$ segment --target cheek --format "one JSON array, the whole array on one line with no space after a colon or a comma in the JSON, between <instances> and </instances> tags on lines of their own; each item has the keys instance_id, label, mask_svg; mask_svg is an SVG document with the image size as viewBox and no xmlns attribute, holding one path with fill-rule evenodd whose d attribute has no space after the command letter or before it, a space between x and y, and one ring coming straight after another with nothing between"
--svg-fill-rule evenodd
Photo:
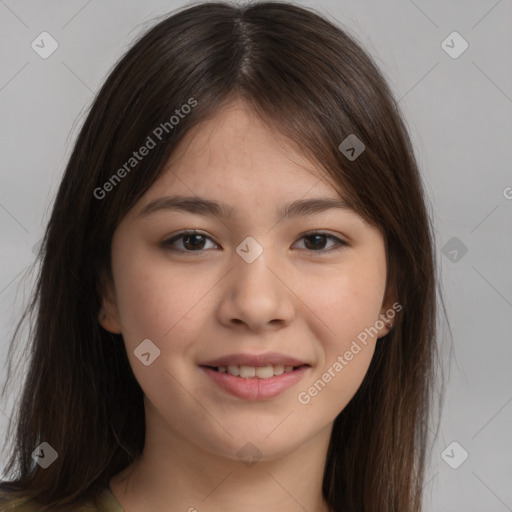
<instances>
[{"instance_id":1,"label":"cheek","mask_svg":"<svg viewBox=\"0 0 512 512\"><path fill-rule=\"evenodd\" d=\"M353 283L351 277L340 281L342 292L336 292L329 301L324 295L323 312L319 309L323 322L329 326L318 331L317 336L322 345L319 357L319 364L309 380L302 385L296 398L301 407L305 407L304 412L331 422L344 409L358 390L366 375L372 359L377 341L375 334L371 329L377 320L380 309L380 296L369 288L363 288ZM317 309L322 306L319 295L314 303Z\"/></svg>"},{"instance_id":2,"label":"cheek","mask_svg":"<svg viewBox=\"0 0 512 512\"><path fill-rule=\"evenodd\" d=\"M190 273L165 272L165 268L157 265L138 265L132 260L119 268L118 293L119 314L122 320L124 341L129 361L135 376L147 397L174 421L179 421L179 414L186 414L176 403L185 404L190 401L190 397L183 389L192 390L193 384L182 360L190 358L194 345L194 328L200 324L199 316L204 307L203 298L209 288L207 282L195 283ZM138 356L146 352L137 347L148 346L159 355L147 367ZM170 410L168 398L162 397L162 389L173 395L174 410ZM148 338L157 348L150 344L140 345Z\"/></svg>"},{"instance_id":3,"label":"cheek","mask_svg":"<svg viewBox=\"0 0 512 512\"><path fill-rule=\"evenodd\" d=\"M116 287L118 310L121 319L126 350L135 374L144 389L157 383L160 378L172 385L165 372L158 377L157 368L171 370L181 382L187 382L187 386L192 386L182 361L194 359L197 341L209 329L206 325L212 318L217 304L211 301L219 300L214 287L221 277L215 273L202 272L199 276L197 268L184 266L178 271L162 257L141 250L132 252L129 258L119 258L116 267ZM145 339L150 339L160 351L158 359L148 367L143 366L134 352Z\"/></svg>"},{"instance_id":4,"label":"cheek","mask_svg":"<svg viewBox=\"0 0 512 512\"><path fill-rule=\"evenodd\" d=\"M338 351L343 349L345 345L358 336L364 329L374 325L378 319L381 309L385 285L385 270L381 269L378 261L368 262L358 261L354 258L341 268L337 268L331 272L325 274L322 279L318 279L313 276L303 281L299 295L304 302L317 317L318 335L320 339L324 339L326 352Z\"/></svg>"},{"instance_id":5,"label":"cheek","mask_svg":"<svg viewBox=\"0 0 512 512\"><path fill-rule=\"evenodd\" d=\"M134 349L144 339L151 339L159 346L164 346L165 341L172 338L178 340L176 334L179 330L181 325L187 321L187 315L193 311L195 306L204 294L207 283L197 284L190 272L182 272L170 271L170 267L162 263L161 259L150 258L147 253L134 251L129 258L119 257L114 263L116 271L116 296L119 315L121 319L126 346ZM173 340L173 347L177 346Z\"/></svg>"},{"instance_id":6,"label":"cheek","mask_svg":"<svg viewBox=\"0 0 512 512\"><path fill-rule=\"evenodd\" d=\"M311 410L315 409L319 414L328 412L333 419L348 403L360 386L367 372L373 356L377 340L375 328L381 309L385 285L385 268L374 258L365 260L353 261L330 275L336 277L323 281L321 286L307 289L305 285L303 291L305 302L319 319L316 323L316 337L321 341L322 353L318 355L321 363L310 380L301 389L302 395L297 397L300 403Z\"/></svg>"}]
</instances>

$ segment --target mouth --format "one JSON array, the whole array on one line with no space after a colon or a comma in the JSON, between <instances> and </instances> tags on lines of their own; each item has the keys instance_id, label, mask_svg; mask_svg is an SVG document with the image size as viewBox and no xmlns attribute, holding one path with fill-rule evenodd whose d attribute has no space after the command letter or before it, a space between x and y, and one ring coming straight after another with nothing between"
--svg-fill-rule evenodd
<instances>
[{"instance_id":1,"label":"mouth","mask_svg":"<svg viewBox=\"0 0 512 512\"><path fill-rule=\"evenodd\" d=\"M293 372L304 367L310 367L306 364L296 365L270 364L263 366L233 365L223 366L225 365L214 366L202 365L200 366L210 369L218 373L224 374L228 374L232 376L247 379L255 378L258 379L268 379L285 374Z\"/></svg>"},{"instance_id":2,"label":"mouth","mask_svg":"<svg viewBox=\"0 0 512 512\"><path fill-rule=\"evenodd\" d=\"M307 363L278 354L254 355L247 355L239 354L207 362L199 365L200 370L209 377L209 381L215 383L225 397L226 393L237 398L251 401L268 400L277 397L297 384L312 367Z\"/></svg>"}]
</instances>

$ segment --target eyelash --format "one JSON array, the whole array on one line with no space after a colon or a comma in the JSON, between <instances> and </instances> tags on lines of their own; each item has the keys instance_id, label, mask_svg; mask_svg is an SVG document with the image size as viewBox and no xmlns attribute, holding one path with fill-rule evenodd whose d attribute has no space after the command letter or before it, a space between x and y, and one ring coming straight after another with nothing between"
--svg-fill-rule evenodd
<instances>
[{"instance_id":1,"label":"eyelash","mask_svg":"<svg viewBox=\"0 0 512 512\"><path fill-rule=\"evenodd\" d=\"M204 238L214 241L211 238L203 233L193 230L188 230L179 233L161 244L164 249L167 250L180 253L192 253L196 252L199 253L205 251L205 249L191 250L176 249L171 247L172 244L183 237L191 235L199 235ZM320 255L340 250L349 245L345 241L331 234L316 231L312 231L301 236L298 240L316 235L323 235L327 238L338 242L334 248L317 250L303 249L311 253Z\"/></svg>"}]
</instances>

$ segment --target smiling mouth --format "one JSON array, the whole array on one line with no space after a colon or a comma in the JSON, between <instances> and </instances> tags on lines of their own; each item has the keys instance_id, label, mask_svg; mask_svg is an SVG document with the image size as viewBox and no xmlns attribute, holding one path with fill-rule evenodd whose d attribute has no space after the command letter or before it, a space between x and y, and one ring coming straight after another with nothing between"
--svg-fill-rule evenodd
<instances>
[{"instance_id":1,"label":"smiling mouth","mask_svg":"<svg viewBox=\"0 0 512 512\"><path fill-rule=\"evenodd\" d=\"M259 379L266 379L281 375L286 373L290 373L300 368L306 367L310 366L305 364L297 366L285 365L269 365L256 367L254 366L237 365L221 366L204 366L205 368L209 368L219 373L226 373L233 376L248 379L254 378Z\"/></svg>"},{"instance_id":2,"label":"smiling mouth","mask_svg":"<svg viewBox=\"0 0 512 512\"><path fill-rule=\"evenodd\" d=\"M277 397L286 390L296 385L307 373L312 367L308 364L303 364L297 360L296 365L270 364L257 366L241 365L217 365L219 361L212 361L213 365L200 365L201 370L218 386L225 391L238 398L251 401L264 400L269 400ZM293 361L285 361L292 363Z\"/></svg>"}]
</instances>

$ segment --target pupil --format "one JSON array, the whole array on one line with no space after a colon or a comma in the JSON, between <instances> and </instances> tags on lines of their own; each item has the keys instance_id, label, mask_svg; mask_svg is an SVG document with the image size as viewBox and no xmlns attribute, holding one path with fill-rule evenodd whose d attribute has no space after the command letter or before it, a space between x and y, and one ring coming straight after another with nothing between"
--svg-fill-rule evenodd
<instances>
[{"instance_id":1,"label":"pupil","mask_svg":"<svg viewBox=\"0 0 512 512\"><path fill-rule=\"evenodd\" d=\"M322 234L317 234L315 235L310 235L305 238L306 242L306 246L309 248L312 248L308 246L312 245L307 243L307 241L311 239L316 239L317 243L319 238L322 239L319 241L324 243L320 243L320 246L323 246L325 242L325 239L326 235ZM313 244L314 247L313 248L318 248L318 246L316 246Z\"/></svg>"},{"instance_id":2,"label":"pupil","mask_svg":"<svg viewBox=\"0 0 512 512\"><path fill-rule=\"evenodd\" d=\"M193 243L191 244L187 243L188 240L196 238L196 243L198 238L203 238L203 235L195 234L191 234L193 235L185 235L183 239L184 241L184 246L188 249L199 249L203 246L199 247Z\"/></svg>"}]
</instances>

